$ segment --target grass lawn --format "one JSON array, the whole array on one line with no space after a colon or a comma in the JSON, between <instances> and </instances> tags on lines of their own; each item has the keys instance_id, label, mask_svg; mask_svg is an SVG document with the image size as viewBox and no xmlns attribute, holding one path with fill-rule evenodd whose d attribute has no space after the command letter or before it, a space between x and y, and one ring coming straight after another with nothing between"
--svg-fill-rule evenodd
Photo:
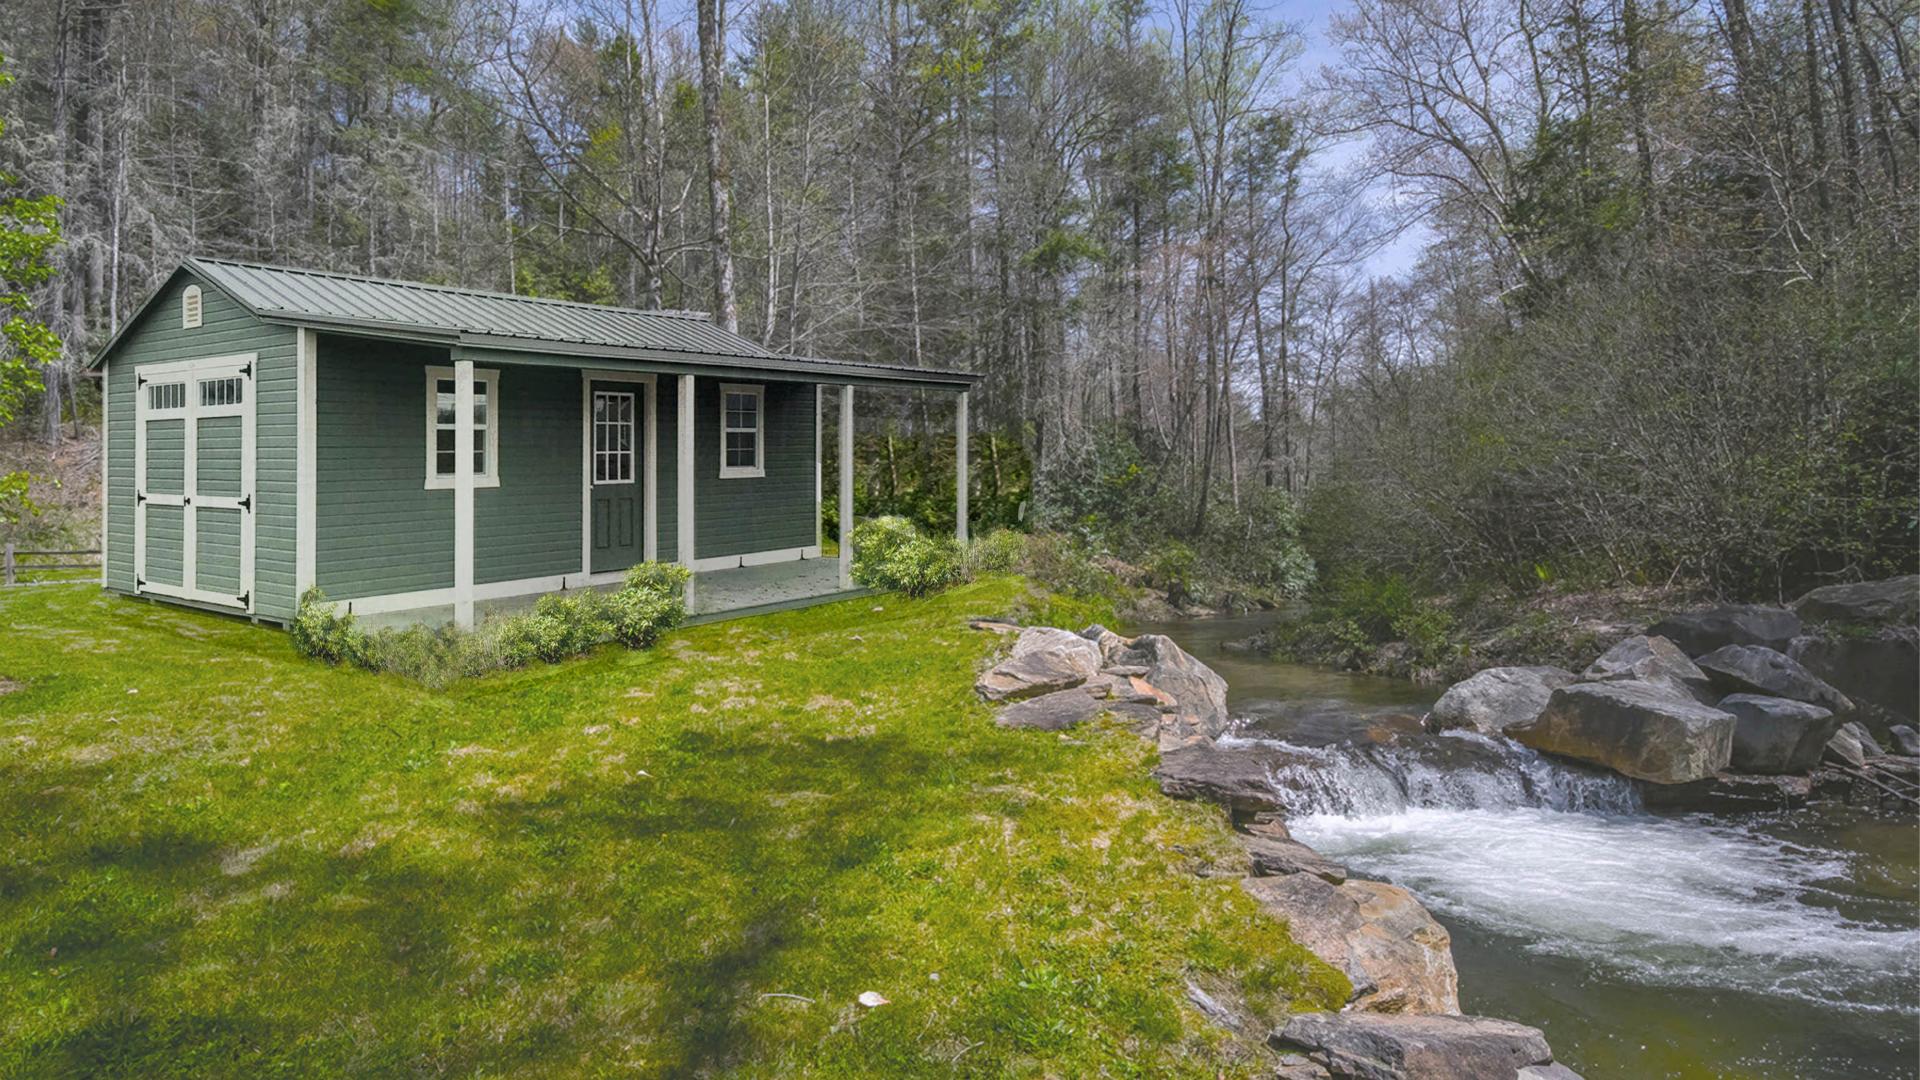
<instances>
[{"instance_id":1,"label":"grass lawn","mask_svg":"<svg viewBox=\"0 0 1920 1080\"><path fill-rule=\"evenodd\" d=\"M1345 980L1301 950L1227 878L1194 877L1197 861L1234 858L1218 811L1162 799L1146 778L1152 750L1117 727L1062 736L998 730L970 691L977 664L998 642L964 626L964 616L1015 610L1074 625L1097 613L998 578L919 602L890 596L683 630L649 653L618 650L430 691L394 677L328 668L296 656L281 631L104 594L91 583L0 591L0 1075L587 1074L1213 1076L1252 1070L1185 1001L1187 978L1240 980L1269 1009L1330 1007L1345 998ZM872 1010L854 1002L867 989L892 1001Z\"/></svg>"}]
</instances>

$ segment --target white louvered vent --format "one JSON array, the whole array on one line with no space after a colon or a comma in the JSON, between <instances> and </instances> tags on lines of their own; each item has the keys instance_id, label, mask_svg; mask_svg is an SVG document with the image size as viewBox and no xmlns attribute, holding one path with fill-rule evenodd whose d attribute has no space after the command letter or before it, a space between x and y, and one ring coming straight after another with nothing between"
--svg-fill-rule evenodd
<instances>
[{"instance_id":1,"label":"white louvered vent","mask_svg":"<svg viewBox=\"0 0 1920 1080\"><path fill-rule=\"evenodd\" d=\"M184 329L199 328L202 324L202 291L198 285L189 285L184 290L182 296L182 324Z\"/></svg>"}]
</instances>

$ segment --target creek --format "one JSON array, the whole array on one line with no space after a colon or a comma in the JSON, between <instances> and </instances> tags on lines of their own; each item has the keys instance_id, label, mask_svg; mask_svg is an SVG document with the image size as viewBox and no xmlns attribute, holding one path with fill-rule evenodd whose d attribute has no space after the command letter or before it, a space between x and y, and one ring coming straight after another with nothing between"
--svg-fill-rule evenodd
<instances>
[{"instance_id":1,"label":"creek","mask_svg":"<svg viewBox=\"0 0 1920 1080\"><path fill-rule=\"evenodd\" d=\"M1451 932L1464 1011L1513 1019L1542 1028L1560 1060L1589 1077L1914 1077L1920 1070L1920 834L1914 820L1826 802L1795 810L1710 815L1645 808L1632 784L1616 776L1548 759L1505 738L1420 732L1419 719L1440 689L1231 654L1221 648L1267 625L1271 615L1143 624L1138 631L1165 633L1227 678L1236 726L1221 747L1271 741L1306 750L1314 764L1283 780L1293 835L1360 874L1411 888Z\"/></svg>"}]
</instances>

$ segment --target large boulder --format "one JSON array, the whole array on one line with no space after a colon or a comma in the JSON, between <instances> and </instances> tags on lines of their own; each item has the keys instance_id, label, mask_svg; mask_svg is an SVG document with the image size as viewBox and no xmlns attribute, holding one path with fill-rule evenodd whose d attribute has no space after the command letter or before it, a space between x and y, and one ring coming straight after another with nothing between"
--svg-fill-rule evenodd
<instances>
[{"instance_id":1,"label":"large boulder","mask_svg":"<svg viewBox=\"0 0 1920 1080\"><path fill-rule=\"evenodd\" d=\"M1769 696L1814 704L1836 714L1850 713L1854 705L1847 697L1788 656L1770 648L1744 645L1728 645L1699 658L1697 664L1715 686L1726 693Z\"/></svg>"},{"instance_id":2,"label":"large boulder","mask_svg":"<svg viewBox=\"0 0 1920 1080\"><path fill-rule=\"evenodd\" d=\"M1751 605L1723 605L1672 615L1656 623L1647 630L1648 636L1662 636L1672 641L1690 656L1697 657L1726 645L1757 645L1782 650L1802 631L1801 617L1786 608Z\"/></svg>"},{"instance_id":3,"label":"large boulder","mask_svg":"<svg viewBox=\"0 0 1920 1080\"><path fill-rule=\"evenodd\" d=\"M1707 677L1677 645L1662 636L1636 635L1623 639L1601 656L1582 673L1582 679L1597 681L1631 680L1662 685L1705 704L1718 699Z\"/></svg>"},{"instance_id":4,"label":"large boulder","mask_svg":"<svg viewBox=\"0 0 1920 1080\"><path fill-rule=\"evenodd\" d=\"M1739 693L1726 697L1717 706L1735 718L1730 765L1737 772L1767 774L1805 773L1818 765L1823 751L1843 722L1844 718L1821 706L1781 697Z\"/></svg>"},{"instance_id":5,"label":"large boulder","mask_svg":"<svg viewBox=\"0 0 1920 1080\"><path fill-rule=\"evenodd\" d=\"M1896 753L1905 756L1920 757L1920 732L1910 725L1893 725L1890 730L1890 736Z\"/></svg>"},{"instance_id":6,"label":"large boulder","mask_svg":"<svg viewBox=\"0 0 1920 1080\"><path fill-rule=\"evenodd\" d=\"M1573 684L1555 691L1541 715L1533 723L1509 729L1507 735L1537 750L1597 764L1637 779L1666 784L1700 780L1729 766L1735 719L1729 714L1675 693L1670 686L1637 680Z\"/></svg>"},{"instance_id":7,"label":"large boulder","mask_svg":"<svg viewBox=\"0 0 1920 1080\"><path fill-rule=\"evenodd\" d=\"M1295 873L1308 873L1335 885L1343 884L1350 877L1347 868L1303 844L1291 839L1249 832L1240 836L1240 842L1248 854L1251 876L1282 876Z\"/></svg>"},{"instance_id":8,"label":"large boulder","mask_svg":"<svg viewBox=\"0 0 1920 1080\"><path fill-rule=\"evenodd\" d=\"M1262 746L1223 751L1205 743L1162 752L1153 774L1165 795L1175 798L1215 802L1238 814L1251 815L1262 811L1283 810L1287 805L1276 777L1283 770L1315 767L1315 763L1302 755L1275 747Z\"/></svg>"},{"instance_id":9,"label":"large boulder","mask_svg":"<svg viewBox=\"0 0 1920 1080\"><path fill-rule=\"evenodd\" d=\"M1885 711L1892 719L1920 720L1920 632L1909 626L1889 626L1868 634L1844 634L1796 637L1787 654L1816 676L1846 694L1857 705L1866 704Z\"/></svg>"},{"instance_id":10,"label":"large boulder","mask_svg":"<svg viewBox=\"0 0 1920 1080\"><path fill-rule=\"evenodd\" d=\"M1360 1080L1515 1080L1518 1076L1578 1079L1577 1074L1553 1063L1551 1050L1543 1033L1532 1027L1501 1019L1452 1015L1396 1015L1346 1012L1293 1015L1269 1040L1269 1046L1283 1054L1301 1049L1333 1077Z\"/></svg>"},{"instance_id":11,"label":"large boulder","mask_svg":"<svg viewBox=\"0 0 1920 1080\"><path fill-rule=\"evenodd\" d=\"M1068 729L1092 719L1109 706L1082 685L1016 701L1000 710L994 722L1003 728L1057 731Z\"/></svg>"},{"instance_id":12,"label":"large boulder","mask_svg":"<svg viewBox=\"0 0 1920 1080\"><path fill-rule=\"evenodd\" d=\"M1348 976L1354 991L1348 1007L1353 1010L1416 1014L1459 1013L1457 974L1451 953L1449 934L1406 889L1378 881L1349 880L1337 886L1309 872L1281 876L1245 878L1241 884L1268 912L1286 921L1293 939Z\"/></svg>"},{"instance_id":13,"label":"large boulder","mask_svg":"<svg viewBox=\"0 0 1920 1080\"><path fill-rule=\"evenodd\" d=\"M1794 602L1793 609L1804 619L1811 622L1837 622L1912 625L1920 621L1920 574L1876 581L1825 586L1811 590Z\"/></svg>"},{"instance_id":14,"label":"large boulder","mask_svg":"<svg viewBox=\"0 0 1920 1080\"><path fill-rule=\"evenodd\" d=\"M1069 631L1045 627L1034 627L1021 630L1008 658L981 675L974 689L987 701L1015 701L1078 686L1097 674L1101 666L1101 651L1095 643Z\"/></svg>"},{"instance_id":15,"label":"large boulder","mask_svg":"<svg viewBox=\"0 0 1920 1080\"><path fill-rule=\"evenodd\" d=\"M1164 635L1146 634L1116 645L1103 636L1099 646L1105 667L1127 670L1145 668L1140 676L1146 683L1170 696L1176 704L1174 710L1196 734L1209 739L1216 738L1227 730L1230 718L1227 705L1228 685L1223 678Z\"/></svg>"},{"instance_id":16,"label":"large boulder","mask_svg":"<svg viewBox=\"0 0 1920 1080\"><path fill-rule=\"evenodd\" d=\"M1572 673L1556 667L1537 666L1533 667L1497 667L1484 670L1450 687L1433 706L1425 719L1428 730L1438 732L1464 728L1491 735L1501 734L1508 727L1533 721L1545 707L1553 691L1574 681Z\"/></svg>"}]
</instances>

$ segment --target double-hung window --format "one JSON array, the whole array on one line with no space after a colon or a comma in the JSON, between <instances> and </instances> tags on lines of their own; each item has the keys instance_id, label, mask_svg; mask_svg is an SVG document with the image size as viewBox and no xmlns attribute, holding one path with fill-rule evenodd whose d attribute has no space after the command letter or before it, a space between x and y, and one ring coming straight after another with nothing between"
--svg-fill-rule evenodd
<instances>
[{"instance_id":1,"label":"double-hung window","mask_svg":"<svg viewBox=\"0 0 1920 1080\"><path fill-rule=\"evenodd\" d=\"M764 477L764 385L722 384L720 388L721 404L721 459L720 478Z\"/></svg>"},{"instance_id":2,"label":"double-hung window","mask_svg":"<svg viewBox=\"0 0 1920 1080\"><path fill-rule=\"evenodd\" d=\"M453 368L429 367L426 372L427 421L426 488L453 488L456 459L456 381ZM498 371L476 369L473 378L473 421L472 466L475 487L498 486Z\"/></svg>"}]
</instances>

